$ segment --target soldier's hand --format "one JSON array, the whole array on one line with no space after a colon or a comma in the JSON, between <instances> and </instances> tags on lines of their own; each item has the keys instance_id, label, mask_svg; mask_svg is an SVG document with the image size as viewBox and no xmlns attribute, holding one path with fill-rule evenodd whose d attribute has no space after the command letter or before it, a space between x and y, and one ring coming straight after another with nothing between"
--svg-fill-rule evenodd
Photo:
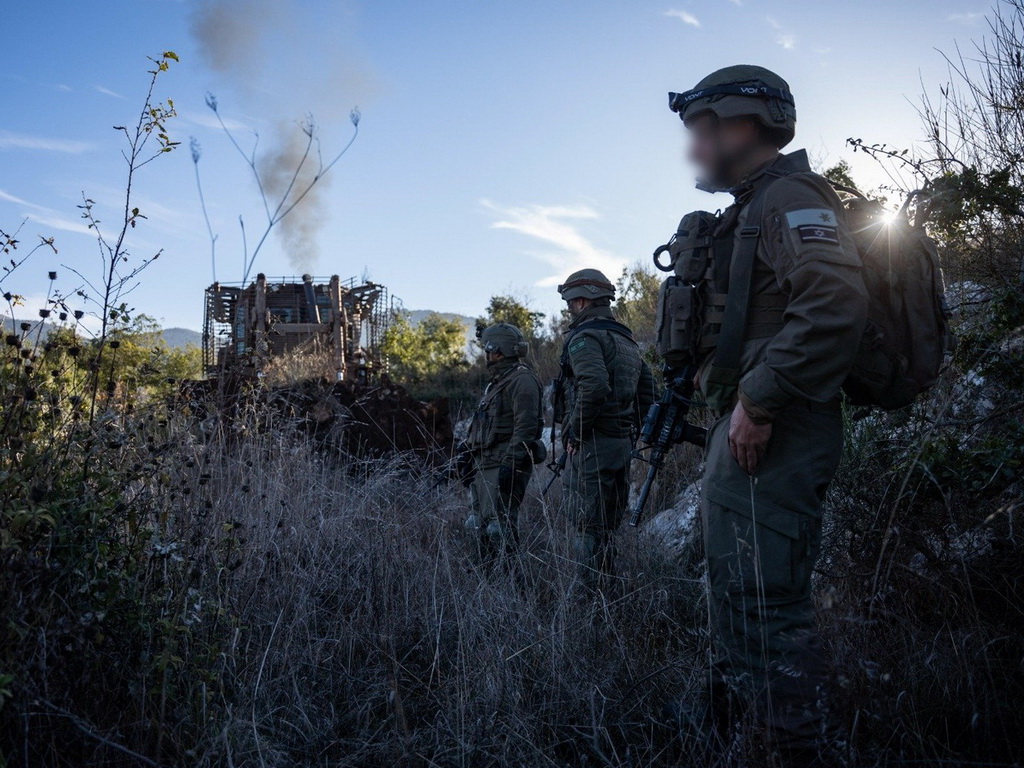
<instances>
[{"instance_id":1,"label":"soldier's hand","mask_svg":"<svg viewBox=\"0 0 1024 768\"><path fill-rule=\"evenodd\" d=\"M749 475L754 475L766 451L771 434L772 424L755 424L750 418L741 404L737 404L731 416L728 436L731 453L743 470Z\"/></svg>"},{"instance_id":2,"label":"soldier's hand","mask_svg":"<svg viewBox=\"0 0 1024 768\"><path fill-rule=\"evenodd\" d=\"M579 448L578 443L573 439L568 439L565 444L565 453L571 456L574 455L578 452Z\"/></svg>"}]
</instances>

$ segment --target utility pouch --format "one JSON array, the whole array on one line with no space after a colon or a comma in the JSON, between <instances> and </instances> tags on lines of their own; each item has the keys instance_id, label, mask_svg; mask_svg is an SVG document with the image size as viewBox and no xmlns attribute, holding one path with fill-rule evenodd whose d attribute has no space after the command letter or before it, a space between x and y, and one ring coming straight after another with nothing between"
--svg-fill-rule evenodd
<instances>
[{"instance_id":1,"label":"utility pouch","mask_svg":"<svg viewBox=\"0 0 1024 768\"><path fill-rule=\"evenodd\" d=\"M682 218L676 232L668 243L658 248L654 254L654 264L660 271L673 272L684 283L694 283L704 280L708 275L714 240L714 234L720 218L716 215L706 211L696 211L687 214Z\"/></svg>"},{"instance_id":2,"label":"utility pouch","mask_svg":"<svg viewBox=\"0 0 1024 768\"><path fill-rule=\"evenodd\" d=\"M692 363L699 353L701 331L704 321L703 315L712 263L716 230L720 219L717 215L704 211L695 211L684 216L671 240L654 252L654 263L659 270L674 273L663 282L659 295L656 330L658 352L670 366L675 367Z\"/></svg>"},{"instance_id":3,"label":"utility pouch","mask_svg":"<svg viewBox=\"0 0 1024 768\"><path fill-rule=\"evenodd\" d=\"M704 303L702 299L707 286L683 283L677 276L671 276L664 281L660 290L656 326L658 352L670 366L677 367L693 361L697 353L698 349Z\"/></svg>"},{"instance_id":4,"label":"utility pouch","mask_svg":"<svg viewBox=\"0 0 1024 768\"><path fill-rule=\"evenodd\" d=\"M532 440L528 445L530 450L530 456L533 464L536 465L542 464L546 459L548 455L547 447L542 439Z\"/></svg>"}]
</instances>

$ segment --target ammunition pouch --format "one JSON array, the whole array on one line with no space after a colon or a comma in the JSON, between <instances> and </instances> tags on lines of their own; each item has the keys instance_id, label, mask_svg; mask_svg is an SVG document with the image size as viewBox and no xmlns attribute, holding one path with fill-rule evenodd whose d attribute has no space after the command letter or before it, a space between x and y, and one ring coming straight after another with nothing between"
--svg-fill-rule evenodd
<instances>
[{"instance_id":1,"label":"ammunition pouch","mask_svg":"<svg viewBox=\"0 0 1024 768\"><path fill-rule=\"evenodd\" d=\"M530 442L528 445L532 462L535 465L540 465L547 459L548 453L547 447L542 439L538 439Z\"/></svg>"},{"instance_id":2,"label":"ammunition pouch","mask_svg":"<svg viewBox=\"0 0 1024 768\"><path fill-rule=\"evenodd\" d=\"M716 215L705 211L696 211L685 215L681 220L676 232L668 243L658 248L654 254L654 264L662 271L675 273L664 281L659 296L656 326L657 350L670 367L679 367L695 362L700 351L704 309L712 275L715 235L721 219Z\"/></svg>"},{"instance_id":3,"label":"ammunition pouch","mask_svg":"<svg viewBox=\"0 0 1024 768\"><path fill-rule=\"evenodd\" d=\"M657 350L670 368L678 368L695 361L699 352L704 302L708 284L703 281L697 284L683 283L678 276L671 276L664 281L660 289L657 311L656 328Z\"/></svg>"}]
</instances>

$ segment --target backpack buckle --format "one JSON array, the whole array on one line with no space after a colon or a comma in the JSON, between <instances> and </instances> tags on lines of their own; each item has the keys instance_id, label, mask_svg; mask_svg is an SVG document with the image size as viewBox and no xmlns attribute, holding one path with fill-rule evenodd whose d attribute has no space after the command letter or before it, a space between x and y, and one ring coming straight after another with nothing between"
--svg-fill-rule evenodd
<instances>
[{"instance_id":1,"label":"backpack buckle","mask_svg":"<svg viewBox=\"0 0 1024 768\"><path fill-rule=\"evenodd\" d=\"M744 227L740 229L739 234L742 238L758 237L760 233L760 227L756 226L750 227Z\"/></svg>"}]
</instances>

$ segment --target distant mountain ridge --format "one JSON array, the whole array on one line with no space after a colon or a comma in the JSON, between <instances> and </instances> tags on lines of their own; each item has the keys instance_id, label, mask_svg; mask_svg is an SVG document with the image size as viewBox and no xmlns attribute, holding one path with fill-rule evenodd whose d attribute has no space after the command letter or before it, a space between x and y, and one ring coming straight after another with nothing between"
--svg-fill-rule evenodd
<instances>
[{"instance_id":1,"label":"distant mountain ridge","mask_svg":"<svg viewBox=\"0 0 1024 768\"><path fill-rule=\"evenodd\" d=\"M182 349L189 346L202 347L202 334L195 330L179 327L161 329L160 336L170 349ZM21 320L7 318L4 323L5 333L16 332L19 328ZM43 323L43 336L47 335L56 327L50 323ZM37 322L27 321L31 323L34 329Z\"/></svg>"}]
</instances>

